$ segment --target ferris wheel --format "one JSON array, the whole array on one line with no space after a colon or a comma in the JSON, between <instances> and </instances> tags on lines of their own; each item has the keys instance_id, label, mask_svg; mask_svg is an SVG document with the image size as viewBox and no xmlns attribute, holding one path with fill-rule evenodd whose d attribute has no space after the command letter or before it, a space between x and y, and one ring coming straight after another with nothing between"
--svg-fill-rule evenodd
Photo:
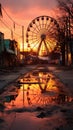
<instances>
[{"instance_id":1,"label":"ferris wheel","mask_svg":"<svg viewBox=\"0 0 73 130\"><path fill-rule=\"evenodd\" d=\"M35 52L35 54L39 56L40 55L47 55L54 50L54 49L57 45L59 30L59 26L56 20L53 18L49 16L40 16L38 17L37 17L31 21L32 22L28 25L26 33L26 39L27 47L30 47L31 51L32 52L30 53Z\"/></svg>"}]
</instances>

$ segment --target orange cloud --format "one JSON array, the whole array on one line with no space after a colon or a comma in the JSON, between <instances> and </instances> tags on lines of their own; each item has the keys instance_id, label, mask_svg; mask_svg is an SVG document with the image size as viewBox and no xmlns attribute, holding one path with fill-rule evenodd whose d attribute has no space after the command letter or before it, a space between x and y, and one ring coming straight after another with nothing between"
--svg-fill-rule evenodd
<instances>
[{"instance_id":1,"label":"orange cloud","mask_svg":"<svg viewBox=\"0 0 73 130\"><path fill-rule=\"evenodd\" d=\"M3 28L3 31L5 34L6 39L8 36L8 38L10 37L11 39L11 28L13 31L13 37L21 43L22 43L22 24L24 27L24 43L26 40L26 31L29 24L33 19L39 16L43 15L47 15L53 17L55 17L56 13L55 15L54 7L56 7L56 2L57 1L53 0L51 2L47 0L39 0L41 1L37 0L36 2L33 0L31 0L29 3L29 0L26 1L22 0L21 1L15 0L16 1L11 0L9 1L1 0L2 4L2 7L4 4L4 8L10 17L10 18L6 15L4 11L3 12L3 19L1 19L5 22L6 20L6 23L8 27L8 29L2 22L1 24ZM14 28L14 21L15 23L15 31Z\"/></svg>"}]
</instances>

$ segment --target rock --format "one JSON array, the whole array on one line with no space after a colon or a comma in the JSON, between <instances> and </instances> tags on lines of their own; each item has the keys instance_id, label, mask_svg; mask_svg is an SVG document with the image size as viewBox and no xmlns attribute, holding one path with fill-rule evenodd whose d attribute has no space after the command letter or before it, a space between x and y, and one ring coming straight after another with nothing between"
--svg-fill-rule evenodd
<instances>
[{"instance_id":1,"label":"rock","mask_svg":"<svg viewBox=\"0 0 73 130\"><path fill-rule=\"evenodd\" d=\"M36 117L41 118L43 118L47 115L43 112L42 112Z\"/></svg>"}]
</instances>

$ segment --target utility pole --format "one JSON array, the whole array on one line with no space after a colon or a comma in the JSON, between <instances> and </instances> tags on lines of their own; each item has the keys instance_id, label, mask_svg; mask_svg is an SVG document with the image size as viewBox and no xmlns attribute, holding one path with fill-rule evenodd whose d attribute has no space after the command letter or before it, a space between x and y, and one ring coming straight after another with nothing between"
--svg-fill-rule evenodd
<instances>
[{"instance_id":1,"label":"utility pole","mask_svg":"<svg viewBox=\"0 0 73 130\"><path fill-rule=\"evenodd\" d=\"M23 60L24 58L24 26L22 26L22 46L23 56Z\"/></svg>"},{"instance_id":2,"label":"utility pole","mask_svg":"<svg viewBox=\"0 0 73 130\"><path fill-rule=\"evenodd\" d=\"M0 15L2 18L2 7L0 2Z\"/></svg>"},{"instance_id":3,"label":"utility pole","mask_svg":"<svg viewBox=\"0 0 73 130\"><path fill-rule=\"evenodd\" d=\"M11 38L13 41L13 31L11 29Z\"/></svg>"}]
</instances>

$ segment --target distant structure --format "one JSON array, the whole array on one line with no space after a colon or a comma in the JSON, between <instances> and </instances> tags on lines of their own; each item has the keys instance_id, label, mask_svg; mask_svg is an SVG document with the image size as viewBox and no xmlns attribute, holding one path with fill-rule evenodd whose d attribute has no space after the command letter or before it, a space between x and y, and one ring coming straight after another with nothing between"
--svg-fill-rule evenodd
<instances>
[{"instance_id":1,"label":"distant structure","mask_svg":"<svg viewBox=\"0 0 73 130\"><path fill-rule=\"evenodd\" d=\"M51 53L57 51L59 44L59 34L60 30L58 22L56 21L57 20L49 16L44 15L42 16L37 17L30 22L27 28L26 35L26 42L29 49L30 47L30 54L35 56L37 57L41 56L42 57L48 57L48 61L50 58L49 58ZM60 54L60 49L59 52Z\"/></svg>"},{"instance_id":2,"label":"distant structure","mask_svg":"<svg viewBox=\"0 0 73 130\"><path fill-rule=\"evenodd\" d=\"M1 31L0 34L0 67L8 67L17 65L20 58L18 44L15 40L5 39L4 40L4 35Z\"/></svg>"}]
</instances>

